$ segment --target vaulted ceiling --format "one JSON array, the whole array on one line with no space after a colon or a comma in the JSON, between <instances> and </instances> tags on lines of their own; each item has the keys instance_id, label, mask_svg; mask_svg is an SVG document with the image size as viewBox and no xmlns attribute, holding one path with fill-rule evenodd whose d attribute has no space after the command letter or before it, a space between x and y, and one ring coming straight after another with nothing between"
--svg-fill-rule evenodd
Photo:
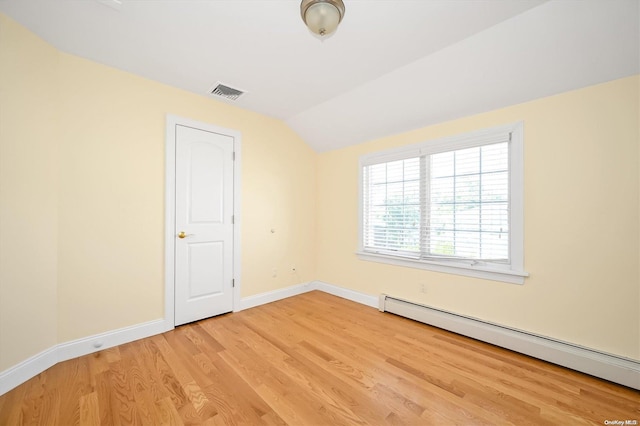
<instances>
[{"instance_id":1,"label":"vaulted ceiling","mask_svg":"<svg viewBox=\"0 0 640 426\"><path fill-rule=\"evenodd\" d=\"M319 153L377 138L618 78L640 73L640 1L634 0L345 0L346 15L335 35L321 42L306 29L300 17L298 0L0 0L0 11L15 19L58 49L207 97L217 81L247 92L235 101L223 101L283 120Z\"/></svg>"}]
</instances>

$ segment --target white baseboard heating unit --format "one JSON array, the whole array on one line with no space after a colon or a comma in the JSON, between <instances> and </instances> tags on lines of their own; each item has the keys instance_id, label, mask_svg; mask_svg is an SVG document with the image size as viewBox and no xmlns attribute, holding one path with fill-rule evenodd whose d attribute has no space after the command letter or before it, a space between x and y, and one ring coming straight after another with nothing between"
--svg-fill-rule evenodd
<instances>
[{"instance_id":1,"label":"white baseboard heating unit","mask_svg":"<svg viewBox=\"0 0 640 426\"><path fill-rule=\"evenodd\" d=\"M635 360L606 353L554 339L538 335L446 311L381 294L379 298L379 311L388 312L508 349L604 379L636 389L640 389L640 362Z\"/></svg>"}]
</instances>

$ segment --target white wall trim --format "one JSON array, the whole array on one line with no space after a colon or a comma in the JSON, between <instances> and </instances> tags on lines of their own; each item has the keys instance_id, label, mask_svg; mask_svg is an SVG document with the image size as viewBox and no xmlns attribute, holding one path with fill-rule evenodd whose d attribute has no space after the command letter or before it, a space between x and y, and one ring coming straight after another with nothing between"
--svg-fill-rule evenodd
<instances>
[{"instance_id":1,"label":"white wall trim","mask_svg":"<svg viewBox=\"0 0 640 426\"><path fill-rule=\"evenodd\" d=\"M378 307L378 297L341 287L321 281L314 281L313 285L315 289L358 303L375 308Z\"/></svg>"},{"instance_id":2,"label":"white wall trim","mask_svg":"<svg viewBox=\"0 0 640 426\"><path fill-rule=\"evenodd\" d=\"M378 297L337 286L321 281L312 281L307 283L303 283L296 285L263 293L251 296L241 299L240 306L240 310L247 309L290 297L300 294L315 290L321 291L374 308L378 307Z\"/></svg>"},{"instance_id":3,"label":"white wall trim","mask_svg":"<svg viewBox=\"0 0 640 426\"><path fill-rule=\"evenodd\" d=\"M164 318L98 334L64 343L57 345L57 354L58 362L65 361L74 358L134 341L162 333L174 329L173 323L167 322Z\"/></svg>"},{"instance_id":4,"label":"white wall trim","mask_svg":"<svg viewBox=\"0 0 640 426\"><path fill-rule=\"evenodd\" d=\"M58 362L57 357L57 347L54 346L31 357L0 373L0 395L2 395L46 370L54 365Z\"/></svg>"},{"instance_id":5,"label":"white wall trim","mask_svg":"<svg viewBox=\"0 0 640 426\"><path fill-rule=\"evenodd\" d=\"M0 373L0 396L58 363L66 360L85 355L168 331L173 329L173 322L167 323L163 318L132 326L106 332L56 345L41 352Z\"/></svg>"},{"instance_id":6,"label":"white wall trim","mask_svg":"<svg viewBox=\"0 0 640 426\"><path fill-rule=\"evenodd\" d=\"M290 297L311 291L315 289L314 282L310 282L291 286L243 298L240 301L238 311L255 307Z\"/></svg>"},{"instance_id":7,"label":"white wall trim","mask_svg":"<svg viewBox=\"0 0 640 426\"><path fill-rule=\"evenodd\" d=\"M166 120L165 143L165 226L164 244L165 282L164 307L164 315L165 321L175 324L175 293L174 289L175 279L175 266L174 262L175 252L175 178L176 180L175 167L176 149L175 145L176 133L176 126L180 118L171 115L167 115Z\"/></svg>"},{"instance_id":8,"label":"white wall trim","mask_svg":"<svg viewBox=\"0 0 640 426\"><path fill-rule=\"evenodd\" d=\"M633 388L640 389L640 362L635 360L610 354L551 338L461 315L382 294L380 298L379 310L383 312L389 312L489 343L588 374Z\"/></svg>"},{"instance_id":9,"label":"white wall trim","mask_svg":"<svg viewBox=\"0 0 640 426\"><path fill-rule=\"evenodd\" d=\"M435 261L407 258L397 256L366 252L356 252L356 256L361 260L419 269L459 275L514 284L524 284L525 277L529 276L528 272L493 268L479 264L475 265L470 263L466 264L459 262L455 265Z\"/></svg>"}]
</instances>

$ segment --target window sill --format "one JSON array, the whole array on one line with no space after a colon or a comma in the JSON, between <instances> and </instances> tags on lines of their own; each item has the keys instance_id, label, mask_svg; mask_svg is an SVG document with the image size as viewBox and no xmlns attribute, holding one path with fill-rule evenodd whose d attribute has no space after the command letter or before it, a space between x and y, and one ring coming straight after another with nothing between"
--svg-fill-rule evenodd
<instances>
[{"instance_id":1,"label":"window sill","mask_svg":"<svg viewBox=\"0 0 640 426\"><path fill-rule=\"evenodd\" d=\"M355 253L360 260L369 261L407 267L466 276L515 284L524 284L524 278L529 276L528 272L493 268L482 265L460 264L462 263L453 264L449 262L442 262L419 260L408 258L360 251Z\"/></svg>"}]
</instances>

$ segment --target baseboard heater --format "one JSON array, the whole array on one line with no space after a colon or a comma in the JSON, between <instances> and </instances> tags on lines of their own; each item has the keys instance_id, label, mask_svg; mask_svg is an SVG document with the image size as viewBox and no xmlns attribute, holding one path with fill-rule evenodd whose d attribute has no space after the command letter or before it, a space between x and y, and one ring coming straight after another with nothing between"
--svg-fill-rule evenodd
<instances>
[{"instance_id":1,"label":"baseboard heater","mask_svg":"<svg viewBox=\"0 0 640 426\"><path fill-rule=\"evenodd\" d=\"M379 298L379 311L388 312L498 346L585 373L636 389L640 389L640 362L635 360L606 353L554 339L470 317L454 313L382 294Z\"/></svg>"}]
</instances>

